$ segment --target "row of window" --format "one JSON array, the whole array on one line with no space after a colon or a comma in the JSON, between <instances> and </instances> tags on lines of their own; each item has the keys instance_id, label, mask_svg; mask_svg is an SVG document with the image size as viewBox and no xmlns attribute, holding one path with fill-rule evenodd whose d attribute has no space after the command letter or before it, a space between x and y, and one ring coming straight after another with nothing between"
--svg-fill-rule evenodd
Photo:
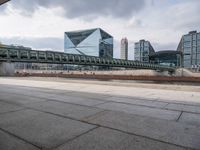
<instances>
[{"instance_id":1,"label":"row of window","mask_svg":"<svg viewBox=\"0 0 200 150\"><path fill-rule=\"evenodd\" d=\"M183 44L184 47L199 46L200 46L200 40L196 41L198 42L194 41L193 42L189 41L185 41Z\"/></svg>"},{"instance_id":2,"label":"row of window","mask_svg":"<svg viewBox=\"0 0 200 150\"><path fill-rule=\"evenodd\" d=\"M198 39L199 41L200 39L200 33L192 35L185 35L184 37L184 41L189 41Z\"/></svg>"}]
</instances>

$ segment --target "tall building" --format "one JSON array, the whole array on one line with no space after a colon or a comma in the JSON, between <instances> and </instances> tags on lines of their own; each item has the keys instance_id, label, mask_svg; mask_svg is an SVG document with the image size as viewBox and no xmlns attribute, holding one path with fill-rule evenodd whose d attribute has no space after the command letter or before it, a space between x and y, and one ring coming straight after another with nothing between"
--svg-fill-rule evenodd
<instances>
[{"instance_id":1,"label":"tall building","mask_svg":"<svg viewBox=\"0 0 200 150\"><path fill-rule=\"evenodd\" d=\"M182 52L182 58L181 63L182 61L182 66L186 68L191 68L191 67L196 65L200 65L200 33L197 33L197 31L192 31L187 34L182 36L181 40L178 46L177 50Z\"/></svg>"},{"instance_id":2,"label":"tall building","mask_svg":"<svg viewBox=\"0 0 200 150\"><path fill-rule=\"evenodd\" d=\"M123 38L121 41L121 59L123 59L128 60L128 42L127 38Z\"/></svg>"},{"instance_id":3,"label":"tall building","mask_svg":"<svg viewBox=\"0 0 200 150\"><path fill-rule=\"evenodd\" d=\"M87 55L100 57L113 58L113 37L109 34L107 33L103 30L99 28L94 28L96 29L92 29L79 31L65 32L64 39L64 49L65 53L78 54L83 55Z\"/></svg>"},{"instance_id":4,"label":"tall building","mask_svg":"<svg viewBox=\"0 0 200 150\"><path fill-rule=\"evenodd\" d=\"M149 61L149 56L155 53L155 51L149 41L141 40L140 41L135 43L134 58L136 61L145 62L143 63L148 63Z\"/></svg>"}]
</instances>

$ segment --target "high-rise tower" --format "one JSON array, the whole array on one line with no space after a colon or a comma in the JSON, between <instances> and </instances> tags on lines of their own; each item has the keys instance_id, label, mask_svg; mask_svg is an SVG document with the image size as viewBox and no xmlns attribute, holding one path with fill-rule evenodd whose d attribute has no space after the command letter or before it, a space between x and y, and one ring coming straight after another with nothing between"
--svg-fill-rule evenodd
<instances>
[{"instance_id":1,"label":"high-rise tower","mask_svg":"<svg viewBox=\"0 0 200 150\"><path fill-rule=\"evenodd\" d=\"M141 41L135 43L134 59L137 61L143 62L145 63L149 63L149 56L155 53L155 50L154 49L149 41L145 41L143 38L143 40L139 40Z\"/></svg>"},{"instance_id":2,"label":"high-rise tower","mask_svg":"<svg viewBox=\"0 0 200 150\"><path fill-rule=\"evenodd\" d=\"M123 38L121 41L121 59L123 59L127 60L128 58L128 42L127 38Z\"/></svg>"},{"instance_id":3,"label":"high-rise tower","mask_svg":"<svg viewBox=\"0 0 200 150\"><path fill-rule=\"evenodd\" d=\"M182 57L180 58L182 58L181 62L183 67L188 68L190 68L195 65L200 65L200 32L194 31L192 31L187 34L182 36L181 40L178 46L177 50L182 52Z\"/></svg>"}]
</instances>

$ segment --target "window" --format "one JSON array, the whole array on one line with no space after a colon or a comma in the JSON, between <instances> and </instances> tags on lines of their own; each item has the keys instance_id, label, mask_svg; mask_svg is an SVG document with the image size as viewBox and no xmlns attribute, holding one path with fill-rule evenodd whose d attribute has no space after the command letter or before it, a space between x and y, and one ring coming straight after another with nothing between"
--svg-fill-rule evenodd
<instances>
[{"instance_id":1,"label":"window","mask_svg":"<svg viewBox=\"0 0 200 150\"><path fill-rule=\"evenodd\" d=\"M186 41L188 42L184 42L184 47L190 47L191 46L191 42L189 41L190 42Z\"/></svg>"},{"instance_id":2,"label":"window","mask_svg":"<svg viewBox=\"0 0 200 150\"><path fill-rule=\"evenodd\" d=\"M189 41L191 41L191 35L185 35L184 38L184 42Z\"/></svg>"},{"instance_id":3,"label":"window","mask_svg":"<svg viewBox=\"0 0 200 150\"><path fill-rule=\"evenodd\" d=\"M191 59L191 55L184 55L183 58L184 56L184 60Z\"/></svg>"},{"instance_id":4,"label":"window","mask_svg":"<svg viewBox=\"0 0 200 150\"><path fill-rule=\"evenodd\" d=\"M198 46L197 49L197 53L200 53L200 46Z\"/></svg>"},{"instance_id":5,"label":"window","mask_svg":"<svg viewBox=\"0 0 200 150\"><path fill-rule=\"evenodd\" d=\"M197 42L197 45L200 46L200 38Z\"/></svg>"},{"instance_id":6,"label":"window","mask_svg":"<svg viewBox=\"0 0 200 150\"><path fill-rule=\"evenodd\" d=\"M184 47L184 53L191 53L191 48L186 47L185 49Z\"/></svg>"},{"instance_id":7,"label":"window","mask_svg":"<svg viewBox=\"0 0 200 150\"><path fill-rule=\"evenodd\" d=\"M191 67L191 63L190 60L184 60L183 64L185 68L186 67Z\"/></svg>"},{"instance_id":8,"label":"window","mask_svg":"<svg viewBox=\"0 0 200 150\"><path fill-rule=\"evenodd\" d=\"M200 59L200 53L197 54L197 59Z\"/></svg>"},{"instance_id":9,"label":"window","mask_svg":"<svg viewBox=\"0 0 200 150\"><path fill-rule=\"evenodd\" d=\"M147 42L145 42L144 45L145 47L149 47L149 43Z\"/></svg>"},{"instance_id":10,"label":"window","mask_svg":"<svg viewBox=\"0 0 200 150\"><path fill-rule=\"evenodd\" d=\"M197 34L197 39L200 40L200 33Z\"/></svg>"},{"instance_id":11,"label":"window","mask_svg":"<svg viewBox=\"0 0 200 150\"><path fill-rule=\"evenodd\" d=\"M135 43L135 49L138 48L140 48L140 44L139 43Z\"/></svg>"}]
</instances>

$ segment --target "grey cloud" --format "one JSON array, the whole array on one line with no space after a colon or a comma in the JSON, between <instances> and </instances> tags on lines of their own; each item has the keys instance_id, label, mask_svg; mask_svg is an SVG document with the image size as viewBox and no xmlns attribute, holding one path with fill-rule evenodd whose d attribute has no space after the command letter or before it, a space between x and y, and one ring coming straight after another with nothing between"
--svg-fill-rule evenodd
<instances>
[{"instance_id":1,"label":"grey cloud","mask_svg":"<svg viewBox=\"0 0 200 150\"><path fill-rule=\"evenodd\" d=\"M64 39L60 38L48 37L41 38L31 37L0 37L0 43L6 44L9 45L13 44L16 45L21 45L27 47L29 47L33 49L44 50L50 50L55 51L64 52ZM116 58L120 58L120 42L115 40L114 41L114 57Z\"/></svg>"},{"instance_id":2,"label":"grey cloud","mask_svg":"<svg viewBox=\"0 0 200 150\"><path fill-rule=\"evenodd\" d=\"M1 43L10 45L11 44L17 45L21 45L35 49L50 50L59 51L63 52L64 46L64 42L62 38L47 37L42 38L28 37L14 37L10 38L6 37L8 38L3 37L2 39L0 36L0 41Z\"/></svg>"},{"instance_id":3,"label":"grey cloud","mask_svg":"<svg viewBox=\"0 0 200 150\"><path fill-rule=\"evenodd\" d=\"M16 8L22 10L22 12L29 15L35 12L40 7L50 8L55 7L59 7L63 8L64 12L64 15L69 18L83 17L84 18L98 16L110 16L122 18L126 18L130 17L136 12L141 10L145 5L145 0L13 0L9 3L15 7Z\"/></svg>"}]
</instances>

